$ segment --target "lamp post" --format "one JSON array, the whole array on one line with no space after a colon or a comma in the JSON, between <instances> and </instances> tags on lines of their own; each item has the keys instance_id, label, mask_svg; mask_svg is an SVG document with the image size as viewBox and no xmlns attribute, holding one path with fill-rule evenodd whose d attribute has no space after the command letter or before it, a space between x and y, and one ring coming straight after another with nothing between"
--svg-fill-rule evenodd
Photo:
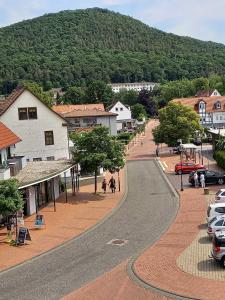
<instances>
[{"instance_id":1,"label":"lamp post","mask_svg":"<svg viewBox=\"0 0 225 300\"><path fill-rule=\"evenodd\" d=\"M180 148L180 160L181 166L180 181L180 191L181 191L185 190L183 188L183 178L182 163L182 151Z\"/></svg>"}]
</instances>

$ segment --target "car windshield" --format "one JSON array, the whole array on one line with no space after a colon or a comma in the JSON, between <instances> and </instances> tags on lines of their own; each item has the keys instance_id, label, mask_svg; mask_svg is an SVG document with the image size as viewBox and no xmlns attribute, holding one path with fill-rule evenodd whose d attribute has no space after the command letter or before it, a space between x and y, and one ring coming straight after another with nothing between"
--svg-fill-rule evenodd
<instances>
[{"instance_id":1,"label":"car windshield","mask_svg":"<svg viewBox=\"0 0 225 300\"><path fill-rule=\"evenodd\" d=\"M216 196L218 196L221 192L221 190L219 190L218 192L217 190Z\"/></svg>"}]
</instances>

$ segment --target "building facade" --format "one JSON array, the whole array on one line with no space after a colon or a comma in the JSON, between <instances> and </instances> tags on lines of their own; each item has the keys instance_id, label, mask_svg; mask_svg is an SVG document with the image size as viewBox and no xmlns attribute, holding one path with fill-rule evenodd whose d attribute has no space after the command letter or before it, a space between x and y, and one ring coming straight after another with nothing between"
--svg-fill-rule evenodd
<instances>
[{"instance_id":1,"label":"building facade","mask_svg":"<svg viewBox=\"0 0 225 300\"><path fill-rule=\"evenodd\" d=\"M53 111L48 107L30 91L24 87L20 87L15 90L5 100L0 102L0 121L1 121L16 134L21 138L22 142L18 144L15 150L15 156L26 156L28 161L50 160L69 159L68 131L67 126L67 122L58 114Z\"/></svg>"},{"instance_id":2,"label":"building facade","mask_svg":"<svg viewBox=\"0 0 225 300\"><path fill-rule=\"evenodd\" d=\"M22 140L16 135L8 128L1 122L0 123L0 180L5 180L10 178L12 174L12 170L11 172L10 167L12 168L12 157L14 157L15 152L16 144Z\"/></svg>"},{"instance_id":3,"label":"building facade","mask_svg":"<svg viewBox=\"0 0 225 300\"><path fill-rule=\"evenodd\" d=\"M180 103L184 105L192 107L199 115L200 119L200 124L204 127L211 128L209 127L218 128L224 128L225 126L225 96L216 96L212 95L214 96L205 97L183 98L171 100L176 103Z\"/></svg>"},{"instance_id":4,"label":"building facade","mask_svg":"<svg viewBox=\"0 0 225 300\"><path fill-rule=\"evenodd\" d=\"M80 131L81 129L85 129L92 128L98 126L104 126L108 128L110 135L116 135L117 131L116 120L117 114L115 113L105 111L103 104L88 104L84 105L63 105L53 106L53 110L62 115L66 119L68 123L68 127L69 131Z\"/></svg>"},{"instance_id":5,"label":"building facade","mask_svg":"<svg viewBox=\"0 0 225 300\"><path fill-rule=\"evenodd\" d=\"M129 106L126 106L119 101L111 107L109 111L109 112L117 114L116 121L117 127L117 131L120 131L128 129L132 129L134 125L135 119L134 121L131 117L131 111Z\"/></svg>"},{"instance_id":6,"label":"building facade","mask_svg":"<svg viewBox=\"0 0 225 300\"><path fill-rule=\"evenodd\" d=\"M147 90L153 90L156 85L156 83L150 82L137 82L133 83L116 83L110 84L111 87L113 92L117 93L121 91L121 90L125 90L129 91L131 90L139 92L144 89Z\"/></svg>"}]
</instances>

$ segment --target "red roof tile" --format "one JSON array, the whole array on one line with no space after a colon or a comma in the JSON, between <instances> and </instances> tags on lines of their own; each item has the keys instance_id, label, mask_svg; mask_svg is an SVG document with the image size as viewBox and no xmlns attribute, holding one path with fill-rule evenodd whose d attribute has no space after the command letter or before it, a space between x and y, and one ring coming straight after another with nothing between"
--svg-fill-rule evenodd
<instances>
[{"instance_id":1,"label":"red roof tile","mask_svg":"<svg viewBox=\"0 0 225 300\"><path fill-rule=\"evenodd\" d=\"M0 123L0 149L3 149L15 144L21 141L21 139L16 135L8 128L1 122Z\"/></svg>"},{"instance_id":2,"label":"red roof tile","mask_svg":"<svg viewBox=\"0 0 225 300\"><path fill-rule=\"evenodd\" d=\"M0 116L9 108L20 95L24 92L25 88L26 87L22 87L20 86L13 90L13 91L9 96L5 98L5 100L0 101Z\"/></svg>"},{"instance_id":3,"label":"red roof tile","mask_svg":"<svg viewBox=\"0 0 225 300\"><path fill-rule=\"evenodd\" d=\"M223 111L225 108L225 96L214 96L210 97L206 97L196 98L198 97L192 98L183 98L173 99L172 102L180 103L187 106L190 106L198 112L198 105L197 105L200 101L204 101L206 104L206 112L210 112ZM220 101L221 103L221 109L217 109L215 106L215 105L217 101Z\"/></svg>"},{"instance_id":4,"label":"red roof tile","mask_svg":"<svg viewBox=\"0 0 225 300\"><path fill-rule=\"evenodd\" d=\"M75 110L78 111L85 111L92 110L101 111L105 111L104 106L102 103L97 103L99 104L90 104L72 105L56 105L52 106L52 109L56 112L61 114L68 113Z\"/></svg>"}]
</instances>

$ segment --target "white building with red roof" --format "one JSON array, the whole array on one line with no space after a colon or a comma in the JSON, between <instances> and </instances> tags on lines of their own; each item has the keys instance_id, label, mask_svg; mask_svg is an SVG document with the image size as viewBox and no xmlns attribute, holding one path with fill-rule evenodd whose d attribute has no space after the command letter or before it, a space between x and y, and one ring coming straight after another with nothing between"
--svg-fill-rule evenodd
<instances>
[{"instance_id":1,"label":"white building with red roof","mask_svg":"<svg viewBox=\"0 0 225 300\"><path fill-rule=\"evenodd\" d=\"M0 180L10 179L10 168L9 161L13 156L15 152L16 144L20 142L21 140L20 138L7 127L1 122L0 123Z\"/></svg>"},{"instance_id":2,"label":"white building with red roof","mask_svg":"<svg viewBox=\"0 0 225 300\"><path fill-rule=\"evenodd\" d=\"M67 122L60 114L54 111L45 104L27 88L23 87L18 87L4 100L0 101L0 120L17 135L21 138L22 142L18 144L15 155L20 156L25 156L28 161L52 160L69 159L68 133Z\"/></svg>"}]
</instances>

